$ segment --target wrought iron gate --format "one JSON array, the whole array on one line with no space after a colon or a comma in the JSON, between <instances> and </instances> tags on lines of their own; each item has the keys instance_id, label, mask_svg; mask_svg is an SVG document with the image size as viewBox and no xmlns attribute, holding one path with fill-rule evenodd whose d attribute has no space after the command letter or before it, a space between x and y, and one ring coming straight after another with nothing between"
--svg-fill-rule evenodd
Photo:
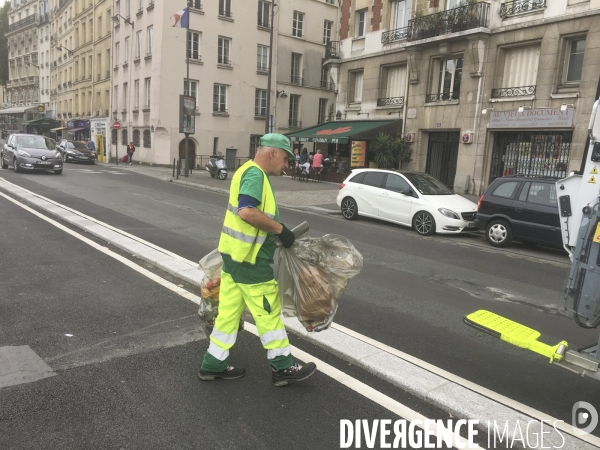
<instances>
[{"instance_id":1,"label":"wrought iron gate","mask_svg":"<svg viewBox=\"0 0 600 450\"><path fill-rule=\"evenodd\" d=\"M572 135L572 131L546 131L526 132L496 132L494 141L489 182L499 177L512 175L562 177L566 177L570 155Z\"/></svg>"},{"instance_id":2,"label":"wrought iron gate","mask_svg":"<svg viewBox=\"0 0 600 450\"><path fill-rule=\"evenodd\" d=\"M437 132L435 133L429 133L429 138L427 159L425 172L438 179L452 190L456 173L460 135L460 132Z\"/></svg>"}]
</instances>

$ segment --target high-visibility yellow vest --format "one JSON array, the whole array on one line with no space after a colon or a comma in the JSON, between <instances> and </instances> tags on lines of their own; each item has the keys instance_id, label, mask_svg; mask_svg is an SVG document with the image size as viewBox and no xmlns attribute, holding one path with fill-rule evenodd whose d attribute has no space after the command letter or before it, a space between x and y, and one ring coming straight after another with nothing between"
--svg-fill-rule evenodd
<instances>
[{"instance_id":1,"label":"high-visibility yellow vest","mask_svg":"<svg viewBox=\"0 0 600 450\"><path fill-rule=\"evenodd\" d=\"M256 208L274 220L277 212L276 200L266 173L254 161L248 161L235 172L231 183L229 201L221 234L218 248L219 252L230 255L234 261L255 264L258 252L265 241L268 233L256 228L242 220L238 214L238 200L241 181L244 173L252 167L258 168L264 175L261 204Z\"/></svg>"}]
</instances>

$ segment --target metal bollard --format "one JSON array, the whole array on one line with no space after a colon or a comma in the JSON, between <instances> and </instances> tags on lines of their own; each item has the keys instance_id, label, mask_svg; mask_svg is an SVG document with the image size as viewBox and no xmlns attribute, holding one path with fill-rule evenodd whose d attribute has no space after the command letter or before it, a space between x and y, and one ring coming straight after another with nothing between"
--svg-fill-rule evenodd
<instances>
[{"instance_id":1,"label":"metal bollard","mask_svg":"<svg viewBox=\"0 0 600 450\"><path fill-rule=\"evenodd\" d=\"M176 159L174 157L172 168L172 173L173 171L172 177L175 178L175 163Z\"/></svg>"}]
</instances>

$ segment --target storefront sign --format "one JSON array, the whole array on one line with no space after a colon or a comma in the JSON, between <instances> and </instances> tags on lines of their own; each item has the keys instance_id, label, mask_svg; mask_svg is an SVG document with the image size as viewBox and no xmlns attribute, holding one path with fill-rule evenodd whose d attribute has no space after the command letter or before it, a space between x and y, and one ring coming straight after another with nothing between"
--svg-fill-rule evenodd
<instances>
[{"instance_id":1,"label":"storefront sign","mask_svg":"<svg viewBox=\"0 0 600 450\"><path fill-rule=\"evenodd\" d=\"M366 153L366 141L351 141L351 168L358 167L365 167Z\"/></svg>"},{"instance_id":2,"label":"storefront sign","mask_svg":"<svg viewBox=\"0 0 600 450\"><path fill-rule=\"evenodd\" d=\"M490 117L488 128L495 129L522 128L572 128L574 119L574 108L569 108L564 111L558 108L541 108L537 109L525 110L521 112L515 110L503 111L492 111Z\"/></svg>"}]
</instances>

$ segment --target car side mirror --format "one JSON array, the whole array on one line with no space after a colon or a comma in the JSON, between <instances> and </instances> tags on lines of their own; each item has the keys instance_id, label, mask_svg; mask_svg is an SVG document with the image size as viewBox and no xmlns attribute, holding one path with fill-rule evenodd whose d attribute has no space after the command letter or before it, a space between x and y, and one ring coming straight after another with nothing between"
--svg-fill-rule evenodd
<instances>
[{"instance_id":1,"label":"car side mirror","mask_svg":"<svg viewBox=\"0 0 600 450\"><path fill-rule=\"evenodd\" d=\"M402 194L408 196L412 196L413 194L412 190L408 189L404 189L399 192Z\"/></svg>"}]
</instances>

